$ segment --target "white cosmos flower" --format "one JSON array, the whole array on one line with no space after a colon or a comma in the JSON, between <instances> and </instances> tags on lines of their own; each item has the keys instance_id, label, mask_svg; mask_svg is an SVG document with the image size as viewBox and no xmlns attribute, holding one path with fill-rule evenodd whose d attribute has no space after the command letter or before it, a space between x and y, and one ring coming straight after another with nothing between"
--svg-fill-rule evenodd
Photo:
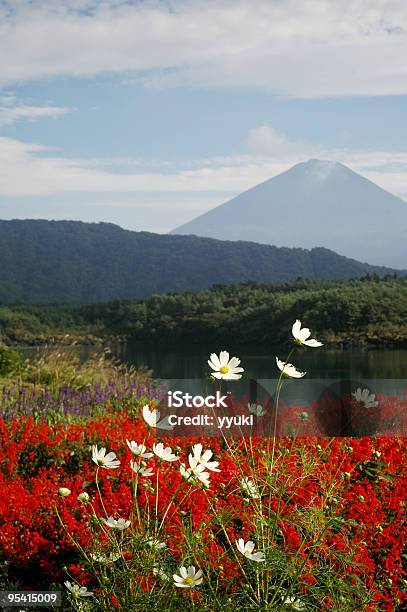
<instances>
[{"instance_id":1,"label":"white cosmos flower","mask_svg":"<svg viewBox=\"0 0 407 612\"><path fill-rule=\"evenodd\" d=\"M158 443L153 445L153 450L157 457L158 457L162 460L170 462L176 461L180 458L179 457L175 455L170 447L164 447L164 443Z\"/></svg>"},{"instance_id":2,"label":"white cosmos flower","mask_svg":"<svg viewBox=\"0 0 407 612\"><path fill-rule=\"evenodd\" d=\"M72 583L68 581L65 581L64 584L71 595L75 598L92 596L93 592L87 590L87 587L78 585L79 584Z\"/></svg>"},{"instance_id":3,"label":"white cosmos flower","mask_svg":"<svg viewBox=\"0 0 407 612\"><path fill-rule=\"evenodd\" d=\"M276 362L278 367L282 373L284 377L291 378L301 378L305 376L306 372L302 372L298 370L291 364L284 362L280 360L276 357Z\"/></svg>"},{"instance_id":4,"label":"white cosmos flower","mask_svg":"<svg viewBox=\"0 0 407 612\"><path fill-rule=\"evenodd\" d=\"M71 494L71 490L70 489L65 487L60 487L58 491L58 495L62 497L66 497L70 495Z\"/></svg>"},{"instance_id":5,"label":"white cosmos flower","mask_svg":"<svg viewBox=\"0 0 407 612\"><path fill-rule=\"evenodd\" d=\"M187 588L193 588L201 584L203 580L202 575L202 570L199 569L198 571L195 570L195 566L190 566L187 568L183 566L179 568L179 576L175 574L173 576L174 582L176 587Z\"/></svg>"},{"instance_id":6,"label":"white cosmos flower","mask_svg":"<svg viewBox=\"0 0 407 612\"><path fill-rule=\"evenodd\" d=\"M141 465L140 465L136 462L130 461L130 466L133 471L139 475L143 477L149 477L154 475L152 468L145 467Z\"/></svg>"},{"instance_id":7,"label":"white cosmos flower","mask_svg":"<svg viewBox=\"0 0 407 612\"><path fill-rule=\"evenodd\" d=\"M126 443L129 448L133 453L135 455L145 459L149 459L149 458L153 457L153 453L149 452L146 452L146 446L142 444L138 445L135 441L130 441L126 439Z\"/></svg>"},{"instance_id":8,"label":"white cosmos flower","mask_svg":"<svg viewBox=\"0 0 407 612\"><path fill-rule=\"evenodd\" d=\"M110 553L106 555L103 553L91 553L91 556L94 561L102 563L112 563L118 560L121 556L120 554L114 553Z\"/></svg>"},{"instance_id":9,"label":"white cosmos flower","mask_svg":"<svg viewBox=\"0 0 407 612\"><path fill-rule=\"evenodd\" d=\"M292 334L295 340L295 343L299 345L304 345L310 347L318 347L322 346L322 343L314 339L309 339L311 333L308 328L301 328L301 321L297 319L292 327Z\"/></svg>"},{"instance_id":10,"label":"white cosmos flower","mask_svg":"<svg viewBox=\"0 0 407 612\"><path fill-rule=\"evenodd\" d=\"M102 518L103 522L109 527L113 529L122 530L127 529L130 525L130 521L122 518L118 518L117 520L112 517L108 517L108 519L106 519Z\"/></svg>"},{"instance_id":11,"label":"white cosmos flower","mask_svg":"<svg viewBox=\"0 0 407 612\"><path fill-rule=\"evenodd\" d=\"M249 541L245 543L243 539L239 538L236 544L238 551L248 559L257 562L261 562L265 561L265 557L263 552L254 552L255 545L253 541Z\"/></svg>"},{"instance_id":12,"label":"white cosmos flower","mask_svg":"<svg viewBox=\"0 0 407 612\"><path fill-rule=\"evenodd\" d=\"M207 489L210 485L210 477L209 473L205 471L205 466L199 464L192 468L193 467L186 468L184 464L180 464L180 472L183 478L189 482L193 481L197 481L201 482Z\"/></svg>"},{"instance_id":13,"label":"white cosmos flower","mask_svg":"<svg viewBox=\"0 0 407 612\"><path fill-rule=\"evenodd\" d=\"M282 603L286 605L291 607L292 611L293 610L299 611L306 610L306 605L299 599L293 596L288 596L284 598L283 597Z\"/></svg>"},{"instance_id":14,"label":"white cosmos flower","mask_svg":"<svg viewBox=\"0 0 407 612\"><path fill-rule=\"evenodd\" d=\"M169 416L165 417L160 422L160 412L156 409L151 410L147 404L143 406L142 413L143 417L145 421L150 427L162 429L167 430L171 430L175 427L169 424L168 420Z\"/></svg>"},{"instance_id":15,"label":"white cosmos flower","mask_svg":"<svg viewBox=\"0 0 407 612\"><path fill-rule=\"evenodd\" d=\"M358 388L353 394L352 392L352 397L360 404L367 408L373 408L378 406L378 402L375 399L375 394L370 393L369 389L365 388L365 389Z\"/></svg>"},{"instance_id":16,"label":"white cosmos flower","mask_svg":"<svg viewBox=\"0 0 407 612\"><path fill-rule=\"evenodd\" d=\"M261 405L253 403L248 403L248 409L250 413L258 417L264 416L266 414L266 410Z\"/></svg>"},{"instance_id":17,"label":"white cosmos flower","mask_svg":"<svg viewBox=\"0 0 407 612\"><path fill-rule=\"evenodd\" d=\"M226 351L221 351L219 356L214 353L212 353L208 362L209 366L215 371L211 374L214 378L227 380L237 380L241 378L244 371L244 368L238 367L240 364L240 360L236 357L229 358L229 353Z\"/></svg>"},{"instance_id":18,"label":"white cosmos flower","mask_svg":"<svg viewBox=\"0 0 407 612\"><path fill-rule=\"evenodd\" d=\"M156 538L151 537L147 539L146 543L152 548L157 551L160 550L161 550L166 547L166 543L161 541Z\"/></svg>"},{"instance_id":19,"label":"white cosmos flower","mask_svg":"<svg viewBox=\"0 0 407 612\"><path fill-rule=\"evenodd\" d=\"M109 469L114 469L120 467L120 460L116 459L116 455L113 451L106 454L106 448L103 447L99 449L96 445L92 445L92 459L95 463L97 465L104 468Z\"/></svg>"},{"instance_id":20,"label":"white cosmos flower","mask_svg":"<svg viewBox=\"0 0 407 612\"><path fill-rule=\"evenodd\" d=\"M220 472L221 470L217 468L220 462L214 461L209 461L213 455L213 452L209 449L205 450L202 455L203 446L199 443L192 447L192 454L189 454L189 463L191 468L194 469L199 465L201 465L208 470L216 472Z\"/></svg>"},{"instance_id":21,"label":"white cosmos flower","mask_svg":"<svg viewBox=\"0 0 407 612\"><path fill-rule=\"evenodd\" d=\"M254 481L247 477L244 477L240 482L241 489L242 489L245 494L249 497L253 499L257 499L261 497L260 496L259 490L257 486L254 482Z\"/></svg>"}]
</instances>

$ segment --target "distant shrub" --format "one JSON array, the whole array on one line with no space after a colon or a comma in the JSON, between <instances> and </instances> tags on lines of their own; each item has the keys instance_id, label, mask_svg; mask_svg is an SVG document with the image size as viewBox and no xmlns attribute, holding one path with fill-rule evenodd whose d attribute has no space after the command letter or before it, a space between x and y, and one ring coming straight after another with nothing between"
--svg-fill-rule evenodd
<instances>
[{"instance_id":1,"label":"distant shrub","mask_svg":"<svg viewBox=\"0 0 407 612\"><path fill-rule=\"evenodd\" d=\"M16 350L11 348L4 344L0 343L0 376L3 376L18 372L21 368L23 364L23 360L20 353Z\"/></svg>"},{"instance_id":2,"label":"distant shrub","mask_svg":"<svg viewBox=\"0 0 407 612\"><path fill-rule=\"evenodd\" d=\"M63 387L68 387L75 390L79 390L89 386L97 384L101 386L127 378L129 381L137 377L140 383L141 377L150 378L147 370L135 370L132 366L128 367L109 358L109 350L95 351L91 356L84 360L81 359L76 346L67 347L51 348L43 351L35 358L29 361L23 376L23 381L29 383L40 386L45 386L52 392L56 392Z\"/></svg>"}]
</instances>

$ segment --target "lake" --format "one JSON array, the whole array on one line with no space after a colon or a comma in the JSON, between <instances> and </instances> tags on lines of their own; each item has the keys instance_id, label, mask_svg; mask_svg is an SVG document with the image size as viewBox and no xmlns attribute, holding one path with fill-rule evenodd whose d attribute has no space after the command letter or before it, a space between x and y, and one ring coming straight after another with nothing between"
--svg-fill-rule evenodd
<instances>
[{"instance_id":1,"label":"lake","mask_svg":"<svg viewBox=\"0 0 407 612\"><path fill-rule=\"evenodd\" d=\"M290 359L299 369L307 371L307 377L322 379L407 379L407 349L375 349L367 350L353 349L335 350L323 347L318 349L299 349ZM113 356L121 362L136 366L145 366L153 371L154 377L163 379L186 378L205 378L209 370L207 363L210 353L229 348L220 346L176 345L162 345L138 342L122 344L112 344L110 348ZM230 349L230 354L238 356L245 371L245 378L274 378L277 373L275 358L276 354L284 361L287 356L287 350L283 351L279 348L267 350L260 350L256 347L241 347L240 351ZM95 347L79 345L76 349L82 358L86 358L95 351ZM42 347L38 348L27 348L22 351L28 356L47 350Z\"/></svg>"},{"instance_id":2,"label":"lake","mask_svg":"<svg viewBox=\"0 0 407 612\"><path fill-rule=\"evenodd\" d=\"M375 378L394 379L407 379L407 349L391 350L385 349L365 350L332 350L324 347L317 349L299 349L290 360L300 369L307 371L308 376L312 378L371 379ZM130 343L111 347L114 356L123 362L137 366L144 365L153 370L154 374L157 378L202 378L208 373L207 360L211 352L218 352L226 347L213 347L169 345L162 346L140 343ZM288 356L280 350L260 351L256 348L243 347L240 351L229 351L240 358L248 378L274 378L277 372L275 361L276 354L283 360Z\"/></svg>"},{"instance_id":3,"label":"lake","mask_svg":"<svg viewBox=\"0 0 407 612\"><path fill-rule=\"evenodd\" d=\"M355 391L358 387L370 389L372 393L392 397L405 398L407 393L407 349L391 350L387 349L361 350L334 350L323 347L319 349L298 349L290 360L297 368L307 372L307 376L284 387L282 399L294 404L308 404L317 399L328 389L340 395ZM188 345L159 346L145 343L134 343L118 344L110 346L113 357L121 362L138 367L144 366L153 371L154 378L162 380L170 388L182 389L203 395L207 394L209 368L207 360L211 352L218 352L227 347ZM256 388L260 398L264 391L273 397L276 387L279 373L275 361L276 354L284 361L288 356L281 350L258 351L258 348L241 347L240 351L230 350L231 355L238 355L245 372L240 387L253 390L251 379L257 380ZM78 346L74 348L83 360L96 351L94 346ZM28 348L23 351L28 357L48 349L40 348ZM60 351L72 351L72 347L59 347Z\"/></svg>"}]
</instances>

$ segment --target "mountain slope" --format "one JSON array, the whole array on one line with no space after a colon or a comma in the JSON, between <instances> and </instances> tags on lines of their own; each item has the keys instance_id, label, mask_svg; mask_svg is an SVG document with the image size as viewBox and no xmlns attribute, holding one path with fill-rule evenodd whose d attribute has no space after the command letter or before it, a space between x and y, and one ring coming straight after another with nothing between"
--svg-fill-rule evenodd
<instances>
[{"instance_id":1,"label":"mountain slope","mask_svg":"<svg viewBox=\"0 0 407 612\"><path fill-rule=\"evenodd\" d=\"M403 268L407 267L407 204L340 163L314 160L296 165L288 171L254 187L212 210L173 230L171 234L191 234L227 240L247 240L280 246L310 248L321 245L343 255L374 264Z\"/></svg>"},{"instance_id":2,"label":"mountain slope","mask_svg":"<svg viewBox=\"0 0 407 612\"><path fill-rule=\"evenodd\" d=\"M299 278L343 279L373 274L383 275L394 270L372 266L348 259L321 247L311 250L282 248L246 242L229 242L191 236L175 236L127 231L109 223L92 224L74 221L15 220L11 221L0 221L0 302L47 303L82 303L145 297L157 293L203 290L214 284L232 284L251 280L261 282L287 281Z\"/></svg>"}]
</instances>

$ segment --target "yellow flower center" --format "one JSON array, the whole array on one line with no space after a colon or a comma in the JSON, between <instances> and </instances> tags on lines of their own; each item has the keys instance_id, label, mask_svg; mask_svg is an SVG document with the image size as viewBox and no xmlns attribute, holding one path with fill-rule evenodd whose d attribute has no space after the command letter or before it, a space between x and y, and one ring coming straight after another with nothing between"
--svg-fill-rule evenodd
<instances>
[{"instance_id":1,"label":"yellow flower center","mask_svg":"<svg viewBox=\"0 0 407 612\"><path fill-rule=\"evenodd\" d=\"M188 576L184 579L185 584L189 585L193 585L194 583L194 579L192 577Z\"/></svg>"},{"instance_id":2,"label":"yellow flower center","mask_svg":"<svg viewBox=\"0 0 407 612\"><path fill-rule=\"evenodd\" d=\"M227 374L229 372L229 368L226 366L222 366L219 371L220 371L221 374Z\"/></svg>"}]
</instances>

